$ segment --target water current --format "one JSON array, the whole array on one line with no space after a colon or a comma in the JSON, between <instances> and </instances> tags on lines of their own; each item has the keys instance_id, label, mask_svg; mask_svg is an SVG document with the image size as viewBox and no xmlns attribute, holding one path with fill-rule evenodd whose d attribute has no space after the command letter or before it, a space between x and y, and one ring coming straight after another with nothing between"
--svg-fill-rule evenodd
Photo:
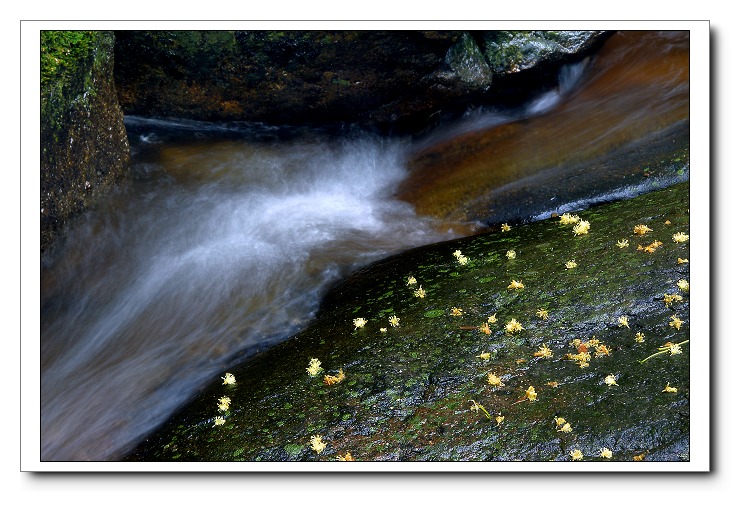
<instances>
[{"instance_id":1,"label":"water current","mask_svg":"<svg viewBox=\"0 0 730 512\"><path fill-rule=\"evenodd\" d=\"M293 334L313 319L324 293L335 282L365 264L406 249L460 236L459 232L416 212L416 208L395 194L409 174L407 159L415 152L460 135L527 118L546 116L565 109L566 98L581 88L581 79L591 71L587 60L564 68L557 88L529 101L519 110L475 109L458 122L417 143L406 139L387 138L345 128L338 133L249 125L224 125L127 117L126 123L132 149L133 179L119 187L111 198L85 214L67 234L64 244L44 259L41 270L41 458L48 461L115 460L213 378L223 374L230 365Z\"/></svg>"}]
</instances>

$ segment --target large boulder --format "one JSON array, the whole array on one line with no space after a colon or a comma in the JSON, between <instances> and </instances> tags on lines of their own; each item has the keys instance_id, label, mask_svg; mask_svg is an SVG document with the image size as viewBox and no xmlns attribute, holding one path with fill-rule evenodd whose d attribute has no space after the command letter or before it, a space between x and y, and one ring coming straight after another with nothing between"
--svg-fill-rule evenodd
<instances>
[{"instance_id":1,"label":"large boulder","mask_svg":"<svg viewBox=\"0 0 730 512\"><path fill-rule=\"evenodd\" d=\"M42 253L52 246L70 219L84 211L96 200L108 194L114 184L128 175L130 162L129 146L113 78L114 54L114 34L110 32L84 31L42 31L41 36L41 247Z\"/></svg>"},{"instance_id":2,"label":"large boulder","mask_svg":"<svg viewBox=\"0 0 730 512\"><path fill-rule=\"evenodd\" d=\"M469 103L483 101L492 83L492 70L472 33L452 31L189 31L117 31L116 76L122 107L126 114L168 118L173 117L212 121L243 121L276 124L321 124L354 122L382 128L410 130L423 128L443 114L465 108ZM567 54L560 48L550 62L564 61ZM598 38L587 38L583 49L589 48Z\"/></svg>"},{"instance_id":3,"label":"large boulder","mask_svg":"<svg viewBox=\"0 0 730 512\"><path fill-rule=\"evenodd\" d=\"M591 225L565 223L561 217L414 250L379 262L353 275L330 292L315 322L295 337L234 367L223 368L194 399L125 458L130 461L337 461L350 455L355 461L572 461L579 449L586 461L684 461L689 459L689 292L682 280L689 279L689 240L674 234L688 232L689 183L683 183L666 189L576 213ZM312 358L320 360L322 371L311 377L307 369ZM358 329L353 321L359 317L368 321ZM222 380L229 371L236 384ZM311 441L319 435L325 447ZM644 224L653 231L634 230ZM421 287L425 294L421 299L415 293Z\"/></svg>"}]
</instances>

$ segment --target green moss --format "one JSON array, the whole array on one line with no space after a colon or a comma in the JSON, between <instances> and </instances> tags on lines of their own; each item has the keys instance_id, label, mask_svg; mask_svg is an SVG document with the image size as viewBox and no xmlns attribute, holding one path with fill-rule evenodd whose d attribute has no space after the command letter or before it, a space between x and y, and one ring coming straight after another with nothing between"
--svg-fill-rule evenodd
<instances>
[{"instance_id":1,"label":"green moss","mask_svg":"<svg viewBox=\"0 0 730 512\"><path fill-rule=\"evenodd\" d=\"M686 183L655 193L578 213L592 224L588 235L577 237L554 219L514 228L509 238L498 232L422 248L374 265L342 284L348 293L325 305L318 321L289 342L234 371L242 376L236 403L245 404L231 423L259 433L272 426L267 452L262 451L258 437L239 431L212 444L199 441L207 435L188 426L186 435L173 427L210 413L204 406L214 398L218 383L167 428L181 440L175 446L199 450L203 460L228 460L245 439L249 459L275 460L283 447L288 460L323 460L309 451L285 448L313 434L321 435L335 453L350 451L357 460L569 460L569 450L580 447L588 460L610 443L615 460L626 460L646 449L656 454L682 444L688 433L688 415L689 342L681 355L654 357L642 365L637 363L667 341L680 342L688 337L688 322L680 332L666 326L673 313L688 321L688 299L667 309L661 298L689 268L675 264L678 256L686 257L688 246L670 241L674 231L688 231L688 187ZM326 387L281 364L316 346L324 330L332 341L332 352L318 354L326 367L344 365L348 383ZM418 281L439 280L440 292L418 300L404 283L383 299L383 285L420 267ZM611 348L611 355L592 359L587 369L564 357L575 350L571 340L594 336ZM631 229L640 222L652 226L651 238L666 241L655 254L615 247L616 239L627 238L639 243ZM379 297L378 308L363 314L370 322L351 336L352 306L371 297ZM401 320L401 327L389 329L387 338L379 334L379 308L394 308ZM444 276L439 270L456 264L451 253L458 248L475 263L456 277ZM478 325L493 313L498 315L491 336L461 327ZM505 334L503 325L514 316L525 328L517 337ZM503 413L505 420L499 427L482 412L469 409L475 399L493 417ZM573 427L572 433L557 433L553 417L562 415ZM536 358L534 353L544 342L555 352L553 358ZM512 277L522 278L526 288L518 293L506 289ZM490 372L502 376L504 387L488 386L485 376ZM512 261L500 256L519 243L520 257ZM619 327L615 321L620 314L629 314L631 330ZM534 386L539 397L533 402L522 399L528 386ZM668 381L682 389L677 395L660 392ZM575 258L580 265L569 273L563 268L566 258ZM615 373L620 386L608 388L602 378ZM633 341L634 331L640 329L648 336L644 345ZM250 392L267 384L274 392L256 397ZM462 318L444 315L454 305L464 309ZM549 310L549 318L543 321L534 314L539 306ZM169 444L164 428L152 443ZM489 361L477 357L483 350L493 353ZM538 246L553 246L549 258ZM284 406L295 403L296 417Z\"/></svg>"},{"instance_id":2,"label":"green moss","mask_svg":"<svg viewBox=\"0 0 730 512\"><path fill-rule=\"evenodd\" d=\"M289 443L284 446L285 452L291 457L297 457L305 450L306 446L298 444Z\"/></svg>"}]
</instances>

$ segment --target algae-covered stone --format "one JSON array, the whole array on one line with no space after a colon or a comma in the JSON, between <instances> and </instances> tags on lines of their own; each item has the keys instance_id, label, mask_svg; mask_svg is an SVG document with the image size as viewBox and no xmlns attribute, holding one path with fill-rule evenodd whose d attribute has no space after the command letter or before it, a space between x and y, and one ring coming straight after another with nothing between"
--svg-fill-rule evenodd
<instances>
[{"instance_id":1,"label":"algae-covered stone","mask_svg":"<svg viewBox=\"0 0 730 512\"><path fill-rule=\"evenodd\" d=\"M130 160L129 149L122 113L118 105L113 76L114 36L112 32L87 31L41 31L41 252L46 251L55 241L69 219L84 211L97 199L105 196L116 182L128 175Z\"/></svg>"},{"instance_id":2,"label":"algae-covered stone","mask_svg":"<svg viewBox=\"0 0 730 512\"><path fill-rule=\"evenodd\" d=\"M495 74L501 75L521 72L538 66L563 62L574 56L579 56L586 53L606 38L607 34L602 31L486 31L481 33L483 46L486 59Z\"/></svg>"},{"instance_id":3,"label":"algae-covered stone","mask_svg":"<svg viewBox=\"0 0 730 512\"><path fill-rule=\"evenodd\" d=\"M682 299L666 303L663 296L676 293L678 280L689 276L689 264L677 265L678 258L688 258L689 244L672 242L674 232L689 232L689 184L684 182L661 191L575 213L591 224L590 232L577 237L559 218L513 227L510 231L476 236L417 249L371 264L330 291L316 320L300 334L266 352L211 377L211 385L132 452L125 460L246 461L335 461L349 453L357 461L571 461L579 450L583 461L607 461L605 448L611 452L611 461L683 461L689 458L689 293L682 293ZM228 391L233 403L223 426L214 426L222 374L235 372L238 386ZM312 357L321 360L324 373L312 378L306 370ZM405 279L412 275L427 293L420 299ZM326 446L320 453L305 448L316 435ZM640 223L654 229L643 237L632 232ZM362 328L353 329L354 317L369 320ZM342 375L328 386L323 374ZM517 249L519 258L504 258L508 249ZM507 289L513 279L521 282L525 288ZM524 328L507 332L513 320ZM682 320L680 327L669 325L673 316ZM398 327L388 323L393 314L399 318ZM576 268L566 269L568 259L577 261ZM463 266L453 254L469 258ZM631 241L629 246L616 245L623 238ZM455 307L462 312L458 317L449 314ZM617 322L626 315L628 328Z\"/></svg>"},{"instance_id":4,"label":"algae-covered stone","mask_svg":"<svg viewBox=\"0 0 730 512\"><path fill-rule=\"evenodd\" d=\"M389 131L393 129L411 133L433 125L435 120L461 114L468 106L485 103L492 81L492 71L478 40L488 41L484 46L502 68L507 55L518 51L527 54L518 63L523 68L548 63L554 80L560 62L593 48L597 32L531 32L529 37L520 32L488 32L403 30L263 31L117 31L116 76L122 108L130 115L232 122L258 122L296 125L356 123ZM544 85L538 80L522 84L528 91ZM527 51L539 42L541 51Z\"/></svg>"}]
</instances>

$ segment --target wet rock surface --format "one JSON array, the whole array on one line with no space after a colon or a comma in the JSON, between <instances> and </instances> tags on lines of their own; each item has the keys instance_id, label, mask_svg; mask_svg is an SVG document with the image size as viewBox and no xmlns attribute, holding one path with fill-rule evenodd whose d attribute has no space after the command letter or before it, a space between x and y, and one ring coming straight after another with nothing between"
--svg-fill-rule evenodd
<instances>
[{"instance_id":1,"label":"wet rock surface","mask_svg":"<svg viewBox=\"0 0 730 512\"><path fill-rule=\"evenodd\" d=\"M478 222L489 226L512 205L516 206L512 219L541 214L548 208L581 198L587 200L623 187L641 187L647 177L664 187L682 167L673 164L687 159L689 143L689 48L688 33L621 32L612 36L594 56L576 90L564 96L546 112L457 135L428 145L413 154L409 162L412 173L400 186L399 197L415 206L419 213L456 222Z\"/></svg>"},{"instance_id":2,"label":"wet rock surface","mask_svg":"<svg viewBox=\"0 0 730 512\"><path fill-rule=\"evenodd\" d=\"M689 241L673 235L689 232L689 184L685 182L654 193L574 213L591 225L581 230L557 217L497 232L424 247L378 262L354 274L330 292L315 322L286 342L220 372L197 397L124 459L132 461L335 461L350 455L355 461L570 461L582 454L582 461L689 461L689 291L682 290L690 265L677 260L689 258ZM314 357L321 361L322 371L311 377L306 369ZM320 436L325 448L316 453L311 446L312 436ZM236 384L223 384L224 371L235 375ZM642 235L634 231L639 224L652 229ZM226 410L218 409L223 397L231 398ZM358 329L352 322L359 317L368 321Z\"/></svg>"},{"instance_id":3,"label":"wet rock surface","mask_svg":"<svg viewBox=\"0 0 730 512\"><path fill-rule=\"evenodd\" d=\"M489 56L483 52L485 43L495 60L502 45L507 45L520 70L538 67L547 73L524 81L516 88L526 92L542 86L546 75L554 82L560 64L594 50L606 36L601 32L589 32L564 36L568 41L546 43L546 36L540 36L541 52L515 53L516 41L537 40L537 36L514 32L494 34L456 31L369 31L117 31L116 77L121 105L125 113L150 117L181 118L211 121L239 121L275 124L318 124L356 123L384 130L415 131L433 125L450 112L463 110L471 103L487 100L493 77Z\"/></svg>"},{"instance_id":4,"label":"wet rock surface","mask_svg":"<svg viewBox=\"0 0 730 512\"><path fill-rule=\"evenodd\" d=\"M41 38L42 66L41 89L41 253L52 246L72 218L89 208L94 202L106 196L117 182L128 177L130 163L129 146L113 79L114 55L114 36L112 32L82 31L44 31Z\"/></svg>"}]
</instances>

